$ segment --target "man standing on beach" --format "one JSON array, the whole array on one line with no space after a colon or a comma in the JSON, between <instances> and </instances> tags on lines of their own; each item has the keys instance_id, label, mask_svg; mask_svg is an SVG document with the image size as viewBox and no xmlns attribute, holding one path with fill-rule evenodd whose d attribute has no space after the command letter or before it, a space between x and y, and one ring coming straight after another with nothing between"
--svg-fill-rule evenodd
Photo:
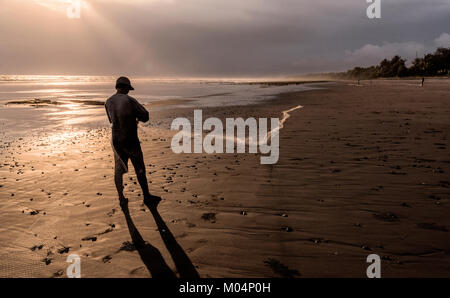
<instances>
[{"instance_id":1,"label":"man standing on beach","mask_svg":"<svg viewBox=\"0 0 450 298\"><path fill-rule=\"evenodd\" d=\"M106 102L105 106L107 115L109 120L112 125L112 145L114 153L115 165L115 182L118 193L121 207L126 206L128 200L124 197L123 190L123 174L128 173L128 161L130 158L133 165L144 196L144 203L149 204L156 204L160 201L159 197L153 196L149 193L143 156L137 131L137 125L139 121L146 122L149 120L149 113L137 100L127 95L129 91L134 90L129 79L125 77L120 77L116 83L116 87L117 93L109 98Z\"/></svg>"}]
</instances>

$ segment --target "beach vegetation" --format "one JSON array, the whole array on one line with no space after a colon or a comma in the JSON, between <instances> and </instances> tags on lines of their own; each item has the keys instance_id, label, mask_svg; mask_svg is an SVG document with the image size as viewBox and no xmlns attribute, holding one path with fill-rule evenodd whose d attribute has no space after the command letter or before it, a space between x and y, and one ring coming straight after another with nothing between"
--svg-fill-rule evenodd
<instances>
[{"instance_id":1,"label":"beach vegetation","mask_svg":"<svg viewBox=\"0 0 450 298\"><path fill-rule=\"evenodd\" d=\"M336 77L344 79L365 79L388 78L414 77L421 76L446 76L450 75L450 47L446 48L440 47L433 53L427 54L420 58L418 57L413 60L409 66L407 66L407 60L398 55L395 56L390 59L383 59L377 66L362 67L358 66L345 72L329 74L333 77Z\"/></svg>"}]
</instances>

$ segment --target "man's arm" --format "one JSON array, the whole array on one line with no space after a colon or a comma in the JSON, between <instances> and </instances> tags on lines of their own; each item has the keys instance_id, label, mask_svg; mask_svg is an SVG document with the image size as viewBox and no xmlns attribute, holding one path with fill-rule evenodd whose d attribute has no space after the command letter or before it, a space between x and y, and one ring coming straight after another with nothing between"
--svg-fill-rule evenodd
<instances>
[{"instance_id":1,"label":"man's arm","mask_svg":"<svg viewBox=\"0 0 450 298\"><path fill-rule=\"evenodd\" d=\"M109 122L112 123L112 121L107 108L107 106L105 103L105 107L106 113L108 117Z\"/></svg>"},{"instance_id":2,"label":"man's arm","mask_svg":"<svg viewBox=\"0 0 450 298\"><path fill-rule=\"evenodd\" d=\"M142 122L146 122L149 121L149 112L135 99L131 97L130 98L130 99L133 104L135 108L136 116L137 119Z\"/></svg>"}]
</instances>

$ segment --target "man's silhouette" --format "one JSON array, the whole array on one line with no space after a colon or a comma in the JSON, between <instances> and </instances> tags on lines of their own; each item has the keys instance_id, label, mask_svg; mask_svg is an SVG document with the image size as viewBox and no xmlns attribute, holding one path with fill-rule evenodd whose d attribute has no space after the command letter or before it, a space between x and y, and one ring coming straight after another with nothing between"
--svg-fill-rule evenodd
<instances>
[{"instance_id":1,"label":"man's silhouette","mask_svg":"<svg viewBox=\"0 0 450 298\"><path fill-rule=\"evenodd\" d=\"M128 161L130 158L135 170L136 174L144 196L144 202L148 204L157 204L161 198L150 195L148 187L143 156L137 131L137 125L139 121L146 122L149 120L149 113L137 100L127 95L130 90L134 90L129 79L125 77L120 77L116 83L116 87L117 93L109 98L106 102L105 106L107 115L112 126L112 144L114 152L115 166L115 182L119 197L120 203L123 207L128 202L123 193L123 174L128 172Z\"/></svg>"}]
</instances>

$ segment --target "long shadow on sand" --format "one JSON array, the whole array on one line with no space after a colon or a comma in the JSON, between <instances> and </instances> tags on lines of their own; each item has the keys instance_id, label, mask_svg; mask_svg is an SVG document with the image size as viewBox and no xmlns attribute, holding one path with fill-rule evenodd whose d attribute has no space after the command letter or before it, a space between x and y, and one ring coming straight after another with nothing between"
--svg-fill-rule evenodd
<instances>
[{"instance_id":1,"label":"long shadow on sand","mask_svg":"<svg viewBox=\"0 0 450 298\"><path fill-rule=\"evenodd\" d=\"M195 279L199 278L199 275L195 267L185 252L182 248L178 243L173 235L167 226L157 210L157 205L146 204L153 216L158 228L158 230L174 262L181 279L182 278Z\"/></svg>"},{"instance_id":2,"label":"long shadow on sand","mask_svg":"<svg viewBox=\"0 0 450 298\"><path fill-rule=\"evenodd\" d=\"M133 244L137 250L143 262L151 274L153 278L176 278L175 274L168 266L158 249L153 246L144 240L134 224L130 215L129 210L127 205L122 206L122 210L125 216L128 227ZM187 255L178 243L157 210L157 205L153 204L146 204L153 216L157 225L159 233L169 252L174 262L181 279L182 278L196 279L200 276Z\"/></svg>"},{"instance_id":3,"label":"long shadow on sand","mask_svg":"<svg viewBox=\"0 0 450 298\"><path fill-rule=\"evenodd\" d=\"M132 240L134 246L137 250L143 262L151 274L153 278L177 278L173 271L169 268L161 254L158 249L151 245L143 239L141 235L134 224L131 218L129 211L128 206L122 206L122 210L125 216L128 227Z\"/></svg>"}]
</instances>

